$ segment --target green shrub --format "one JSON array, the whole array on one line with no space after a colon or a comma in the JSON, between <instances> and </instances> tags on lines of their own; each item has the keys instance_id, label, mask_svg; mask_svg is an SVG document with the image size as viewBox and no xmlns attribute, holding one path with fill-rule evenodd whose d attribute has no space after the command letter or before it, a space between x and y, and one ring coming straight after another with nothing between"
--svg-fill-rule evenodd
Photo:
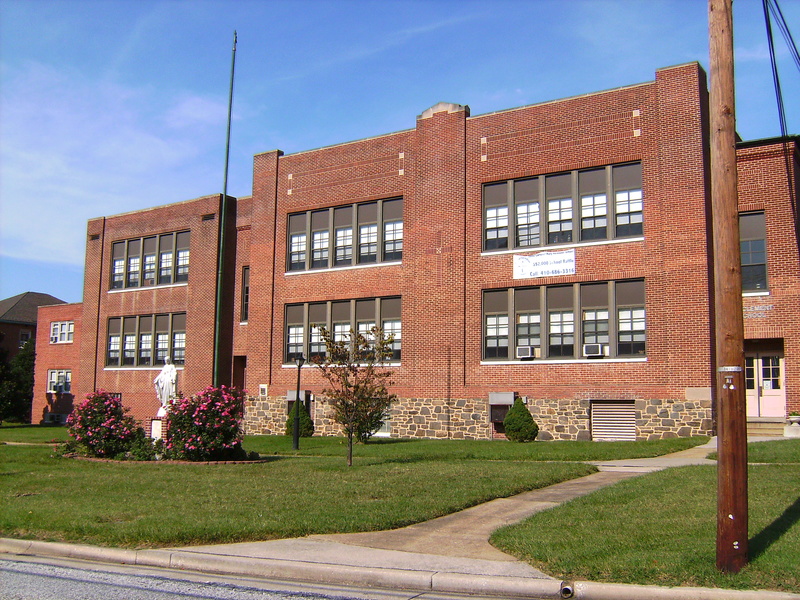
<instances>
[{"instance_id":1,"label":"green shrub","mask_svg":"<svg viewBox=\"0 0 800 600\"><path fill-rule=\"evenodd\" d=\"M517 442L527 442L534 441L538 434L538 427L521 398L517 397L513 405L509 410L503 422L506 436L509 440Z\"/></svg>"},{"instance_id":2,"label":"green shrub","mask_svg":"<svg viewBox=\"0 0 800 600\"><path fill-rule=\"evenodd\" d=\"M300 437L312 437L314 433L315 429L314 423L309 414L303 402L299 402L300 409L299 413L300 425L299 431L300 433ZM285 429L285 434L288 436L293 436L294 428L294 405L287 419Z\"/></svg>"},{"instance_id":3,"label":"green shrub","mask_svg":"<svg viewBox=\"0 0 800 600\"><path fill-rule=\"evenodd\" d=\"M120 399L103 390L98 390L87 395L85 400L75 408L67 419L68 431L72 439L70 446L78 452L92 457L113 458L129 451L135 439L144 436L144 432L137 425L133 417L129 416Z\"/></svg>"}]
</instances>

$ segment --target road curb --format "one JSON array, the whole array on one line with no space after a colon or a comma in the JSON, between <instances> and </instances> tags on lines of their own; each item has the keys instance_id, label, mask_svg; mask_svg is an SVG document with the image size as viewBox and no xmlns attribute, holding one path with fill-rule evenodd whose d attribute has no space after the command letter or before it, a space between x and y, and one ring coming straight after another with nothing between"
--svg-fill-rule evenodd
<instances>
[{"instance_id":1,"label":"road curb","mask_svg":"<svg viewBox=\"0 0 800 600\"><path fill-rule=\"evenodd\" d=\"M751 590L734 590L688 587L669 587L587 582L563 582L558 580L511 576L474 575L460 573L331 564L269 558L236 557L187 551L158 549L130 550L51 542L0 538L0 552L5 554L56 557L199 572L321 584L362 587L523 598L593 600L799 600L800 594Z\"/></svg>"}]
</instances>

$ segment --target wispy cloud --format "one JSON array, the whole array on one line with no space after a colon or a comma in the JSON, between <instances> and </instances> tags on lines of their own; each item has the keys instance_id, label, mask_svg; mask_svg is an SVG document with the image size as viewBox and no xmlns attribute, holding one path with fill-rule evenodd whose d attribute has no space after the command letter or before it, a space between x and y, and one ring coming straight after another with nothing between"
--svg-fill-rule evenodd
<instances>
[{"instance_id":1,"label":"wispy cloud","mask_svg":"<svg viewBox=\"0 0 800 600\"><path fill-rule=\"evenodd\" d=\"M0 234L2 255L25 259L44 259L75 264L82 264L86 219L186 199L194 190L186 188L187 172L204 173L204 153L218 141L207 130L224 126L225 110L218 100L189 95L172 101L150 91L127 88L114 84L89 80L74 72L66 73L38 63L29 63L13 73L5 68L0 121L3 139L0 169ZM193 178L204 194L216 187L215 181L202 188L203 176Z\"/></svg>"}]
</instances>

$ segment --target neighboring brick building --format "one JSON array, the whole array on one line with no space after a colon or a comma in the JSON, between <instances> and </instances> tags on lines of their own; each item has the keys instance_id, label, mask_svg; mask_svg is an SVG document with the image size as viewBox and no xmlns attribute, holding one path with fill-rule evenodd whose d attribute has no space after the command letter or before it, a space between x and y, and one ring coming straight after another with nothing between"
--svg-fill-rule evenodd
<instances>
[{"instance_id":1,"label":"neighboring brick building","mask_svg":"<svg viewBox=\"0 0 800 600\"><path fill-rule=\"evenodd\" d=\"M255 156L253 197L230 202L220 330L224 380L249 389L247 427L250 432L282 433L297 377L294 356L321 352L317 324L340 334L376 324L395 334L394 378L397 400L384 435L488 438L502 434L502 417L515 396L524 397L545 439L628 439L711 433L713 429L713 282L710 230L706 76L696 63L658 70L654 82L473 117L466 106L441 103L421 113L414 129L291 155L273 151ZM179 389L191 394L211 382L220 196L89 221L79 382L72 389L117 391L141 421L154 417L158 405L151 382L168 354L179 364ZM742 144L741 193L746 286L749 382L754 390L783 390L780 400L754 400L759 419L782 421L787 411L800 409L800 374L784 356L798 356L798 246L784 155L793 178L798 166L797 139ZM320 395L324 383L313 366L303 368L301 385L320 434L337 433ZM159 281L163 255L171 279ZM36 413L42 387L37 377Z\"/></svg>"},{"instance_id":2,"label":"neighboring brick building","mask_svg":"<svg viewBox=\"0 0 800 600\"><path fill-rule=\"evenodd\" d=\"M37 324L37 311L40 306L61 304L65 302L48 294L33 292L26 292L0 301L0 351L4 352L7 360L12 359L25 344L28 340L36 338Z\"/></svg>"}]
</instances>

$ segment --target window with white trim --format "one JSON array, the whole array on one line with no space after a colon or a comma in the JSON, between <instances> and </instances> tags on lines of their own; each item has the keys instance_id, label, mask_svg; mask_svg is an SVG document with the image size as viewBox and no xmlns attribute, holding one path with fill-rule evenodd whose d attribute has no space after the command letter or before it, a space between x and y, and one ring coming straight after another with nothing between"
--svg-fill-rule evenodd
<instances>
[{"instance_id":1,"label":"window with white trim","mask_svg":"<svg viewBox=\"0 0 800 600\"><path fill-rule=\"evenodd\" d=\"M171 359L174 364L181 365L185 363L186 335L186 313L174 313L170 314L144 315L109 318L107 326L106 367L151 367L165 364L167 358Z\"/></svg>"},{"instance_id":2,"label":"window with white trim","mask_svg":"<svg viewBox=\"0 0 800 600\"><path fill-rule=\"evenodd\" d=\"M111 262L111 274L110 289L148 287L188 281L189 271L189 253L190 231L182 231L120 241L112 243Z\"/></svg>"},{"instance_id":3,"label":"window with white trim","mask_svg":"<svg viewBox=\"0 0 800 600\"><path fill-rule=\"evenodd\" d=\"M600 357L637 357L646 355L645 280L622 280L563 285L485 290L483 294L483 358L487 360L532 359L584 359L584 344L600 344ZM509 318L514 315L514 327L509 329ZM597 357L593 350L585 356Z\"/></svg>"},{"instance_id":4,"label":"window with white trim","mask_svg":"<svg viewBox=\"0 0 800 600\"><path fill-rule=\"evenodd\" d=\"M386 297L285 305L285 320L286 342L284 350L284 363L290 363L301 354L308 358L324 356L326 349L320 330L322 326L331 332L333 340L337 342L349 342L353 330L369 340L373 339L373 328L380 322L384 336L394 335L391 360L399 361L401 356L401 299L397 297Z\"/></svg>"},{"instance_id":5,"label":"window with white trim","mask_svg":"<svg viewBox=\"0 0 800 600\"><path fill-rule=\"evenodd\" d=\"M55 369L53 370L48 370L48 374L47 393L71 393L71 370Z\"/></svg>"},{"instance_id":6,"label":"window with white trim","mask_svg":"<svg viewBox=\"0 0 800 600\"><path fill-rule=\"evenodd\" d=\"M50 344L68 343L72 343L74 338L74 321L61 321L59 322L51 322Z\"/></svg>"},{"instance_id":7,"label":"window with white trim","mask_svg":"<svg viewBox=\"0 0 800 600\"><path fill-rule=\"evenodd\" d=\"M742 290L747 292L768 290L767 279L767 261L765 213L762 211L757 212L743 213L739 215L740 249L742 284Z\"/></svg>"},{"instance_id":8,"label":"window with white trim","mask_svg":"<svg viewBox=\"0 0 800 600\"><path fill-rule=\"evenodd\" d=\"M403 209L402 198L387 199L290 214L288 218L287 241L287 271L299 271L350 266L358 264L401 261L403 248Z\"/></svg>"},{"instance_id":9,"label":"window with white trim","mask_svg":"<svg viewBox=\"0 0 800 600\"><path fill-rule=\"evenodd\" d=\"M488 251L512 248L525 249L543 246L638 236L643 235L643 212L644 206L641 163L631 163L483 184L483 250ZM513 223L508 219L512 214L514 218Z\"/></svg>"}]
</instances>

